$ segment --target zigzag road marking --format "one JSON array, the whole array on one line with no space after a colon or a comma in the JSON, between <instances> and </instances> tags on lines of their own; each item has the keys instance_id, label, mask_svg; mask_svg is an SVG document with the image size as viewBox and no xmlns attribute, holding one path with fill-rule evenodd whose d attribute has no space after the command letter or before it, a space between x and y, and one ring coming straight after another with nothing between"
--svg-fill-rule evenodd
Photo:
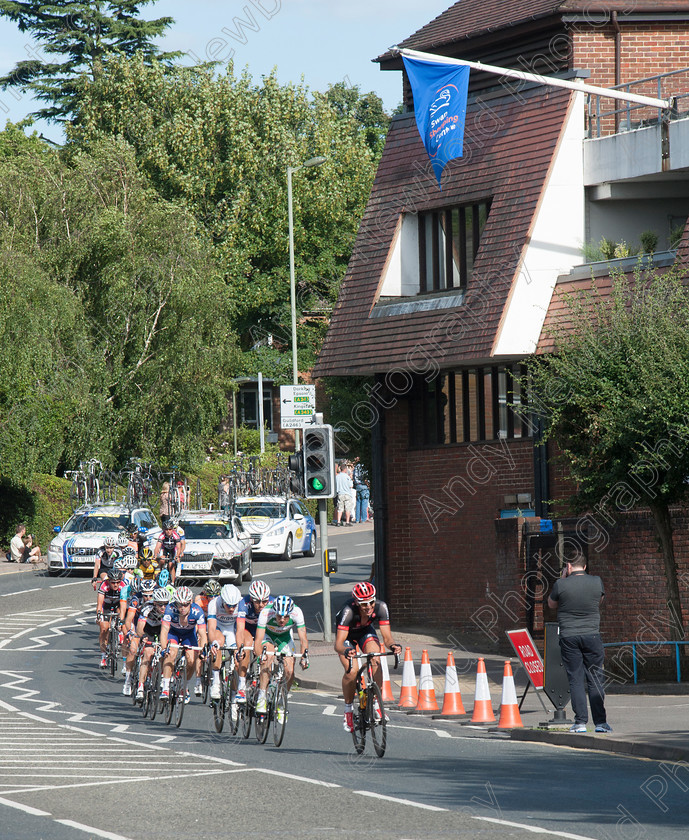
<instances>
[{"instance_id":1,"label":"zigzag road marking","mask_svg":"<svg viewBox=\"0 0 689 840\"><path fill-rule=\"evenodd\" d=\"M3 621L6 625L14 619L21 621L25 621L30 618L34 620L43 613L51 613L55 616L47 621L22 629L11 636L0 641L0 649L6 649L9 644L19 638L35 632L43 627L49 627L58 622L64 622L66 619L83 615L85 611L81 610L76 612L72 609L66 611L65 608L55 608L57 609L38 611L31 613L19 613L12 615L3 617ZM57 611L61 615L54 615Z\"/></svg>"}]
</instances>

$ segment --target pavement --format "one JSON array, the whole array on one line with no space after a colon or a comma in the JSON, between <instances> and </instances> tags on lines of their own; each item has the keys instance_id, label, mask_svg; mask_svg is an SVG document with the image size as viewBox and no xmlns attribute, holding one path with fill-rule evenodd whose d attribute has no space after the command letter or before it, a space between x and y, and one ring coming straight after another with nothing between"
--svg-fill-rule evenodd
<instances>
[{"instance_id":1,"label":"pavement","mask_svg":"<svg viewBox=\"0 0 689 840\"><path fill-rule=\"evenodd\" d=\"M553 706L545 695L530 688L524 699L521 710L522 729L497 729L497 722L479 726L470 722L474 703L477 661L480 656L485 662L493 711L498 720L501 697L505 656L457 649L457 640L412 628L394 626L394 637L401 646L411 648L418 683L422 650L428 650L437 704L442 709L447 653L453 651L463 703L468 715L458 720L444 719L444 725L465 727L469 730L494 732L498 738L509 736L512 740L544 742L563 747L583 749L669 762L689 761L689 683L665 683L615 684L606 691L607 718L614 731L608 735L594 734L590 721L586 735L569 733L571 708L564 709L568 717L567 723L553 723ZM341 692L342 667L329 642L324 642L322 634L310 633L310 669L306 672L297 671L297 683L304 688ZM526 673L515 656L511 660L518 699L522 697L527 683ZM390 658L390 675L393 694L398 701L401 687L402 665L394 672ZM27 566L10 563L0 558L0 575L28 572ZM394 714L407 714L405 710Z\"/></svg>"}]
</instances>

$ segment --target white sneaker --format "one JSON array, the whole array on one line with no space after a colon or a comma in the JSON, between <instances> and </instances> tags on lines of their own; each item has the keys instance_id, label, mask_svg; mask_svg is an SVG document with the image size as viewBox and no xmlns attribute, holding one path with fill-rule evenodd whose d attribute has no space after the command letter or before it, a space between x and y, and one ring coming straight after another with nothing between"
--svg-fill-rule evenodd
<instances>
[{"instance_id":1,"label":"white sneaker","mask_svg":"<svg viewBox=\"0 0 689 840\"><path fill-rule=\"evenodd\" d=\"M107 667L107 658L105 654L101 655L100 666L103 669Z\"/></svg>"},{"instance_id":2,"label":"white sneaker","mask_svg":"<svg viewBox=\"0 0 689 840\"><path fill-rule=\"evenodd\" d=\"M277 712L277 720L279 725L283 725L285 718L285 714L284 709L278 707Z\"/></svg>"},{"instance_id":3,"label":"white sneaker","mask_svg":"<svg viewBox=\"0 0 689 840\"><path fill-rule=\"evenodd\" d=\"M126 669L126 663L123 662L121 670L121 674L124 675L126 675L127 670Z\"/></svg>"},{"instance_id":4,"label":"white sneaker","mask_svg":"<svg viewBox=\"0 0 689 840\"><path fill-rule=\"evenodd\" d=\"M202 696L203 692L203 688L201 683L196 683L194 687L194 692L195 696Z\"/></svg>"},{"instance_id":5,"label":"white sneaker","mask_svg":"<svg viewBox=\"0 0 689 840\"><path fill-rule=\"evenodd\" d=\"M189 703L191 698L189 689L187 689L185 695L184 699L184 703L187 704Z\"/></svg>"},{"instance_id":6,"label":"white sneaker","mask_svg":"<svg viewBox=\"0 0 689 840\"><path fill-rule=\"evenodd\" d=\"M137 701L139 701L143 700L144 696L144 689L142 685L139 685L137 689L136 696Z\"/></svg>"},{"instance_id":7,"label":"white sneaker","mask_svg":"<svg viewBox=\"0 0 689 840\"><path fill-rule=\"evenodd\" d=\"M267 714L267 697L262 697L257 700L256 707L256 713L261 714Z\"/></svg>"},{"instance_id":8,"label":"white sneaker","mask_svg":"<svg viewBox=\"0 0 689 840\"><path fill-rule=\"evenodd\" d=\"M123 695L127 696L131 696L132 692L132 687L131 682L127 681L125 681L122 691Z\"/></svg>"},{"instance_id":9,"label":"white sneaker","mask_svg":"<svg viewBox=\"0 0 689 840\"><path fill-rule=\"evenodd\" d=\"M221 691L220 682L211 684L210 693L211 699L218 700L221 696Z\"/></svg>"}]
</instances>

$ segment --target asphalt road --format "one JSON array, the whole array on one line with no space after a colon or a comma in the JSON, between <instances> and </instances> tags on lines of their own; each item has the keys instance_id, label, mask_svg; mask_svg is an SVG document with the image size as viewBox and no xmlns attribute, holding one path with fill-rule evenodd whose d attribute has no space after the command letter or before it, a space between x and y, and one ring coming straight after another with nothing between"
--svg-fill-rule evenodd
<instances>
[{"instance_id":1,"label":"asphalt road","mask_svg":"<svg viewBox=\"0 0 689 840\"><path fill-rule=\"evenodd\" d=\"M536 832L555 837L673 839L686 836L688 785L670 784L663 813L643 791L663 774L657 763L512 741L448 723L408 717L392 710L386 757L376 760L370 747L358 758L341 726L342 703L330 692L293 691L285 740L281 748L215 732L210 709L193 700L179 729L144 720L121 691L122 681L104 676L98 668L93 592L88 579L47 577L28 570L0 577L0 838L82 840L86 837L137 840L187 836L201 839L242 837L343 838L363 834L371 838L521 838ZM305 610L308 628L316 632L321 605L319 569L310 558L294 558L289 564L257 561L254 570L277 592L290 593ZM372 531L340 530L331 533L331 543L338 547L342 572L333 580L334 604L370 567Z\"/></svg>"}]
</instances>

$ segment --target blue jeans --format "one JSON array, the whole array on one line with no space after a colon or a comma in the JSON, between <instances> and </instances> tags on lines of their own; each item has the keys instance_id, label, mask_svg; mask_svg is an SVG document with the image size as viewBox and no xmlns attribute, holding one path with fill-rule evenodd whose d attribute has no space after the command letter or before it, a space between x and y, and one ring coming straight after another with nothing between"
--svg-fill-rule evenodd
<instances>
[{"instance_id":1,"label":"blue jeans","mask_svg":"<svg viewBox=\"0 0 689 840\"><path fill-rule=\"evenodd\" d=\"M591 708L592 719L595 725L606 723L606 712L604 704L604 676L603 672L604 650L600 634L559 637L563 665L568 677L571 701L575 723L585 725L588 721L587 694Z\"/></svg>"},{"instance_id":2,"label":"blue jeans","mask_svg":"<svg viewBox=\"0 0 689 840\"><path fill-rule=\"evenodd\" d=\"M368 497L362 499L359 493L357 493L357 497L355 511L355 521L359 522L366 521L368 516Z\"/></svg>"}]
</instances>

